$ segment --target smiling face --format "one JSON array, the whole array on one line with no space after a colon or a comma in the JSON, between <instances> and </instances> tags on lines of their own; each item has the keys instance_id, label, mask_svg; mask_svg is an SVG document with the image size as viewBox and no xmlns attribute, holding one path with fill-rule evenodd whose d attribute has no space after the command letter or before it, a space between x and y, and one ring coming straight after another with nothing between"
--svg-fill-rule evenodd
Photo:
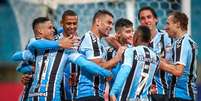
<instances>
[{"instance_id":1,"label":"smiling face","mask_svg":"<svg viewBox=\"0 0 201 101\"><path fill-rule=\"evenodd\" d=\"M153 30L156 29L156 25L158 20L157 19L153 14L151 11L152 10L146 9L144 10L142 10L139 15L140 19L139 17L140 23L142 25L147 26L151 29L149 30Z\"/></svg>"},{"instance_id":2,"label":"smiling face","mask_svg":"<svg viewBox=\"0 0 201 101\"><path fill-rule=\"evenodd\" d=\"M66 36L71 35L72 35L76 34L78 23L78 17L76 16L65 16L61 21L61 25L62 25L64 29L64 33Z\"/></svg>"},{"instance_id":3,"label":"smiling face","mask_svg":"<svg viewBox=\"0 0 201 101\"><path fill-rule=\"evenodd\" d=\"M175 38L176 36L176 32L178 29L178 25L177 27L178 24L173 21L174 17L173 15L170 15L167 20L165 28L166 31L170 37Z\"/></svg>"},{"instance_id":4,"label":"smiling face","mask_svg":"<svg viewBox=\"0 0 201 101\"><path fill-rule=\"evenodd\" d=\"M37 27L38 32L40 33L40 37L42 38L49 39L49 40L54 39L54 31L55 31L53 27L54 27L51 21L47 21L43 23L39 23Z\"/></svg>"},{"instance_id":5,"label":"smiling face","mask_svg":"<svg viewBox=\"0 0 201 101\"><path fill-rule=\"evenodd\" d=\"M110 35L109 34L112 29L113 21L113 17L112 17L108 15L104 15L104 17L97 18L97 21L98 31L102 37L106 37Z\"/></svg>"},{"instance_id":6,"label":"smiling face","mask_svg":"<svg viewBox=\"0 0 201 101\"><path fill-rule=\"evenodd\" d=\"M131 44L132 46L133 38L133 30L132 26L128 27L127 27L123 26L125 27L120 28L120 30L116 33L119 40L122 45L127 44Z\"/></svg>"}]
</instances>

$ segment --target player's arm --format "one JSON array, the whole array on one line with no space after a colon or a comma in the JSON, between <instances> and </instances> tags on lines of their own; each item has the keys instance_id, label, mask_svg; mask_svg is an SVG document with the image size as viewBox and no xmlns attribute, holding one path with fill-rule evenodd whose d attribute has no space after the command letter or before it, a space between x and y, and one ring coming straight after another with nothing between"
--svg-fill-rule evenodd
<instances>
[{"instance_id":1,"label":"player's arm","mask_svg":"<svg viewBox=\"0 0 201 101\"><path fill-rule=\"evenodd\" d=\"M19 51L14 53L11 58L12 60L17 61L34 61L34 55L28 50L22 50L24 51Z\"/></svg>"},{"instance_id":2,"label":"player's arm","mask_svg":"<svg viewBox=\"0 0 201 101\"><path fill-rule=\"evenodd\" d=\"M24 74L23 76L22 74L21 80L20 78L21 83L25 85L29 83L32 78L32 75L28 74Z\"/></svg>"},{"instance_id":3,"label":"player's arm","mask_svg":"<svg viewBox=\"0 0 201 101\"><path fill-rule=\"evenodd\" d=\"M121 89L129 74L130 73L133 62L133 48L127 48L125 51L125 52L123 56L124 56L123 64L122 64L120 69L119 72L118 72L112 88L110 94L110 96L113 96L113 98L118 94L120 93L120 89Z\"/></svg>"},{"instance_id":4,"label":"player's arm","mask_svg":"<svg viewBox=\"0 0 201 101\"><path fill-rule=\"evenodd\" d=\"M110 69L111 71L112 67L113 67L122 59L122 55L126 47L120 47L118 50L116 55L111 59L107 61L105 61L101 58L92 59L90 60L101 66L102 67L107 68L105 69Z\"/></svg>"},{"instance_id":5,"label":"player's arm","mask_svg":"<svg viewBox=\"0 0 201 101\"><path fill-rule=\"evenodd\" d=\"M119 49L117 48L121 47L121 45L114 36L108 36L110 37L106 37L106 39L107 43L116 49Z\"/></svg>"},{"instance_id":6,"label":"player's arm","mask_svg":"<svg viewBox=\"0 0 201 101\"><path fill-rule=\"evenodd\" d=\"M118 73L112 88L110 92L111 99L115 98L117 94L119 94L122 87L128 76L130 72L131 68L129 65L123 64L122 65L120 71Z\"/></svg>"},{"instance_id":7,"label":"player's arm","mask_svg":"<svg viewBox=\"0 0 201 101\"><path fill-rule=\"evenodd\" d=\"M70 54L68 58L69 58L70 61L80 66L80 68L84 71L86 71L90 73L95 75L99 75L105 77L112 77L112 73L109 71L101 67L95 63L86 59L84 56L78 53L72 53L74 54Z\"/></svg>"},{"instance_id":8,"label":"player's arm","mask_svg":"<svg viewBox=\"0 0 201 101\"><path fill-rule=\"evenodd\" d=\"M34 69L34 67L33 69L34 64L31 64L31 63L27 61L24 61L22 62L17 66L16 71L23 74L29 74L33 73Z\"/></svg>"},{"instance_id":9,"label":"player's arm","mask_svg":"<svg viewBox=\"0 0 201 101\"><path fill-rule=\"evenodd\" d=\"M182 75L183 73L184 65L182 64L174 64L176 65L168 63L168 61L162 58L160 60L160 69L161 69L170 73L173 74L173 75L178 77Z\"/></svg>"},{"instance_id":10,"label":"player's arm","mask_svg":"<svg viewBox=\"0 0 201 101\"><path fill-rule=\"evenodd\" d=\"M181 43L177 43L176 46L176 52L180 52L179 53L175 55L178 55L174 57L176 57L176 60L174 64L167 63L169 62L167 60L162 58L160 64L160 68L168 72L173 74L174 75L178 77L182 75L183 73L184 67L188 61L188 57L189 55L187 54L191 53L191 51L189 47L187 46L191 46L187 43L184 43L187 41L182 41Z\"/></svg>"},{"instance_id":11,"label":"player's arm","mask_svg":"<svg viewBox=\"0 0 201 101\"><path fill-rule=\"evenodd\" d=\"M70 37L65 37L61 39L56 41L54 40L44 40L46 39L40 40L36 40L30 43L28 46L29 49L41 49L56 48L60 48L58 47L65 48L69 48L73 47L74 43L78 42L78 38L76 37L68 36Z\"/></svg>"}]
</instances>

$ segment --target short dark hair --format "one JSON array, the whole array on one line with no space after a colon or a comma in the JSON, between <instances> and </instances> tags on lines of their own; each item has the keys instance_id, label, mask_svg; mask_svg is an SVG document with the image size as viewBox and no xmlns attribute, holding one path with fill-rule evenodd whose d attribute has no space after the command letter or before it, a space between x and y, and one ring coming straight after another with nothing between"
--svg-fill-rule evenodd
<instances>
[{"instance_id":1,"label":"short dark hair","mask_svg":"<svg viewBox=\"0 0 201 101\"><path fill-rule=\"evenodd\" d=\"M64 12L62 16L62 18L63 20L65 16L77 16L77 14L72 10L68 10L64 11Z\"/></svg>"},{"instance_id":2,"label":"short dark hair","mask_svg":"<svg viewBox=\"0 0 201 101\"><path fill-rule=\"evenodd\" d=\"M117 32L123 27L133 27L133 23L129 20L124 18L121 18L117 20L115 24L115 32Z\"/></svg>"},{"instance_id":3,"label":"short dark hair","mask_svg":"<svg viewBox=\"0 0 201 101\"><path fill-rule=\"evenodd\" d=\"M174 17L173 20L174 23L179 22L180 26L182 30L187 30L188 24L188 18L186 14L181 12L175 12L177 11L170 13L170 15L172 15Z\"/></svg>"},{"instance_id":4,"label":"short dark hair","mask_svg":"<svg viewBox=\"0 0 201 101\"><path fill-rule=\"evenodd\" d=\"M93 18L93 23L94 23L96 19L102 16L107 15L111 16L113 18L114 17L112 13L107 10L103 9L104 10L98 10L95 14Z\"/></svg>"},{"instance_id":5,"label":"short dark hair","mask_svg":"<svg viewBox=\"0 0 201 101\"><path fill-rule=\"evenodd\" d=\"M138 15L138 20L140 20L140 13L145 10L150 10L154 17L157 19L157 15L154 9L148 6L144 6L146 7L143 7L139 10Z\"/></svg>"},{"instance_id":6,"label":"short dark hair","mask_svg":"<svg viewBox=\"0 0 201 101\"><path fill-rule=\"evenodd\" d=\"M151 32L149 28L149 27L141 25L137 27L136 32L136 33L140 33L141 38L143 42L149 42L151 38Z\"/></svg>"},{"instance_id":7,"label":"short dark hair","mask_svg":"<svg viewBox=\"0 0 201 101\"><path fill-rule=\"evenodd\" d=\"M35 18L32 23L32 27L33 31L38 24L46 22L46 21L50 21L51 20L47 17L37 17L39 18Z\"/></svg>"}]
</instances>

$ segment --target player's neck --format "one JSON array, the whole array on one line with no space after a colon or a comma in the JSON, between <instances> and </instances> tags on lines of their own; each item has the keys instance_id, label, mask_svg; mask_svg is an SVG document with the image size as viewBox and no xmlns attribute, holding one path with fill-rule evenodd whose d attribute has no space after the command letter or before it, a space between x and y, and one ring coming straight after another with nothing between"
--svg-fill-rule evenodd
<instances>
[{"instance_id":1,"label":"player's neck","mask_svg":"<svg viewBox=\"0 0 201 101\"><path fill-rule=\"evenodd\" d=\"M147 46L148 46L148 43L144 42L143 42L141 43L140 44L140 45Z\"/></svg>"},{"instance_id":2,"label":"player's neck","mask_svg":"<svg viewBox=\"0 0 201 101\"><path fill-rule=\"evenodd\" d=\"M178 30L177 33L177 37L175 38L179 39L182 38L187 31L185 30Z\"/></svg>"},{"instance_id":3,"label":"player's neck","mask_svg":"<svg viewBox=\"0 0 201 101\"><path fill-rule=\"evenodd\" d=\"M94 25L91 29L91 31L97 38L101 38L101 36L96 27Z\"/></svg>"},{"instance_id":4,"label":"player's neck","mask_svg":"<svg viewBox=\"0 0 201 101\"><path fill-rule=\"evenodd\" d=\"M63 32L63 36L65 37L69 37L71 35L76 36L76 33L71 34Z\"/></svg>"},{"instance_id":5,"label":"player's neck","mask_svg":"<svg viewBox=\"0 0 201 101\"><path fill-rule=\"evenodd\" d=\"M151 39L153 39L157 33L157 29L155 28L151 30Z\"/></svg>"}]
</instances>

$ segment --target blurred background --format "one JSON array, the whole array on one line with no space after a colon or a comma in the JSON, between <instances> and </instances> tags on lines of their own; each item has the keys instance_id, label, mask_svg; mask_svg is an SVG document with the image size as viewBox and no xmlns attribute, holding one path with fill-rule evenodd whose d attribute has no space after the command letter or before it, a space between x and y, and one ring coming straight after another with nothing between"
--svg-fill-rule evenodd
<instances>
[{"instance_id":1,"label":"blurred background","mask_svg":"<svg viewBox=\"0 0 201 101\"><path fill-rule=\"evenodd\" d=\"M201 14L201 0L0 0L0 91L0 101L16 101L22 91L23 87L19 80L20 74L15 71L16 67L18 63L11 61L10 56L15 52L24 49L28 41L33 35L31 24L33 19L40 16L49 16L53 20L55 25L57 29L60 29L60 25L59 23L63 12L68 9L72 9L78 14L79 18L79 25L78 30L79 36L81 36L90 29L92 18L95 12L100 9L106 9L110 11L114 14L114 20L119 19L117 18L125 17L129 19L134 23L135 27L139 25L137 18L138 9L144 6L149 6L153 7L156 11L159 19L158 27L163 29L166 22L167 16L171 11L180 11L184 12L188 15L189 19L189 33L191 33L193 39L197 42L199 47L201 44L201 34L199 33L201 26L201 20L200 22ZM200 72L201 68L201 59L200 48L199 53L197 59L198 78L197 83L199 86L201 83L201 76ZM199 97L201 96L199 92Z\"/></svg>"}]
</instances>

